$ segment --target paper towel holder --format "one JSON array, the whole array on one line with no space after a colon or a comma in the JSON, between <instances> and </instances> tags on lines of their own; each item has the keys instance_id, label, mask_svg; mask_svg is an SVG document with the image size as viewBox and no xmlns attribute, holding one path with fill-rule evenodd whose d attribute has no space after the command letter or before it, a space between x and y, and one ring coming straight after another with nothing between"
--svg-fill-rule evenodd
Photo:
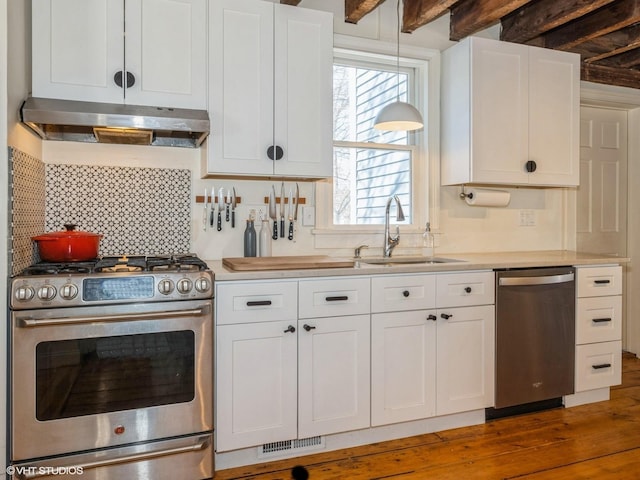
<instances>
[{"instance_id":1,"label":"paper towel holder","mask_svg":"<svg viewBox=\"0 0 640 480\"><path fill-rule=\"evenodd\" d=\"M465 191L465 187L463 184L461 194L460 192L459 197L463 200L468 199L466 198L473 199L474 194L472 193L474 192L466 193Z\"/></svg>"}]
</instances>

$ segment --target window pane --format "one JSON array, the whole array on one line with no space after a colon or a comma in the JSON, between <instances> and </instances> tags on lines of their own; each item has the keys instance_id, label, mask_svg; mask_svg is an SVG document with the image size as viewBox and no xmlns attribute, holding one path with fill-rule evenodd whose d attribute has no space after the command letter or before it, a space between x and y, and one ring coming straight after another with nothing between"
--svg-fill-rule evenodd
<instances>
[{"instance_id":1,"label":"window pane","mask_svg":"<svg viewBox=\"0 0 640 480\"><path fill-rule=\"evenodd\" d=\"M411 150L400 150L335 147L334 152L334 190L333 223L339 225L372 224L384 224L385 208L388 198L393 195L399 195L405 216L405 223L411 223ZM395 219L395 206L392 206L391 216Z\"/></svg>"},{"instance_id":2,"label":"window pane","mask_svg":"<svg viewBox=\"0 0 640 480\"><path fill-rule=\"evenodd\" d=\"M397 100L399 95L400 101L407 101L408 74L342 65L334 65L333 87L334 91L334 140L341 141L388 143L402 145L410 144L407 132L386 132L373 129L373 124L377 113L387 104Z\"/></svg>"}]
</instances>

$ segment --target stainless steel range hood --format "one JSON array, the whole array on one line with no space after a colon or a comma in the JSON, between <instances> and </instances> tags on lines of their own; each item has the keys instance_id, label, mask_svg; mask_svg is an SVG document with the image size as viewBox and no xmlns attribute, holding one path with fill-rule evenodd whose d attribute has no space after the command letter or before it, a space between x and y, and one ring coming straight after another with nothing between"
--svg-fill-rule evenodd
<instances>
[{"instance_id":1,"label":"stainless steel range hood","mask_svg":"<svg viewBox=\"0 0 640 480\"><path fill-rule=\"evenodd\" d=\"M108 143L189 147L199 147L209 133L210 125L208 113L204 110L153 107L28 97L21 107L21 120L43 139L50 140L76 141L94 143Z\"/></svg>"}]
</instances>

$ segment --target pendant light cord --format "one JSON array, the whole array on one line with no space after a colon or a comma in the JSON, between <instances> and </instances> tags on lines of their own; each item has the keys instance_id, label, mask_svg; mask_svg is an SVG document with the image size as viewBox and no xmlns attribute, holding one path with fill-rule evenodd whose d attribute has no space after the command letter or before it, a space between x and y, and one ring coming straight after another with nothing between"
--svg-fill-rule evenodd
<instances>
[{"instance_id":1,"label":"pendant light cord","mask_svg":"<svg viewBox=\"0 0 640 480\"><path fill-rule=\"evenodd\" d=\"M400 58L400 0L397 0L397 57L396 55L397 63L397 101L400 102L400 74L399 70Z\"/></svg>"}]
</instances>

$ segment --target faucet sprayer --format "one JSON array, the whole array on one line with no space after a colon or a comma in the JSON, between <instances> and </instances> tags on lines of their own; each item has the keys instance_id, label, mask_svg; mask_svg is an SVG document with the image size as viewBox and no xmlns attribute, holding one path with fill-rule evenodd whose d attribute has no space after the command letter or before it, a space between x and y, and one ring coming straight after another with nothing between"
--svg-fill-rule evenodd
<instances>
[{"instance_id":1,"label":"faucet sprayer","mask_svg":"<svg viewBox=\"0 0 640 480\"><path fill-rule=\"evenodd\" d=\"M385 238L383 257L390 257L394 248L400 242L399 226L396 226L396 235L392 237L389 231L389 213L392 200L395 201L397 209L396 221L404 221L405 218L398 195L392 195L387 201L385 209L385 230L384 234Z\"/></svg>"}]
</instances>

